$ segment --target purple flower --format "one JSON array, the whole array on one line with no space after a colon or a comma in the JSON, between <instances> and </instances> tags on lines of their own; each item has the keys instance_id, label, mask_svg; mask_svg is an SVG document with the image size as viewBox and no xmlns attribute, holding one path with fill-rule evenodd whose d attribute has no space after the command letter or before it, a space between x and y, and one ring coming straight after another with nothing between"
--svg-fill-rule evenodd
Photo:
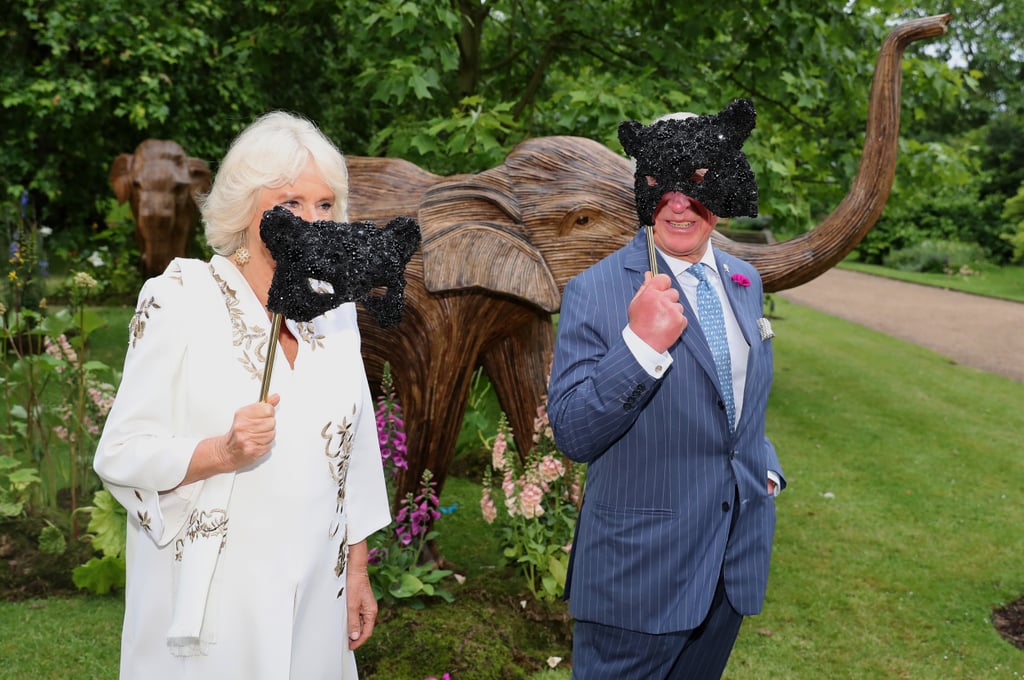
<instances>
[{"instance_id":1,"label":"purple flower","mask_svg":"<svg viewBox=\"0 0 1024 680\"><path fill-rule=\"evenodd\" d=\"M737 273L733 274L731 278L733 282L743 287L749 287L751 282L747 277L741 274Z\"/></svg>"}]
</instances>

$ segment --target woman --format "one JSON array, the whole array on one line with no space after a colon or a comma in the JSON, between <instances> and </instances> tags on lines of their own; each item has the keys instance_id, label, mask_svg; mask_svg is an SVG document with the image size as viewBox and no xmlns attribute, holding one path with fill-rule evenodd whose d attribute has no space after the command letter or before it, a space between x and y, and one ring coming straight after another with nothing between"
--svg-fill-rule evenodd
<instances>
[{"instance_id":1,"label":"woman","mask_svg":"<svg viewBox=\"0 0 1024 680\"><path fill-rule=\"evenodd\" d=\"M362 362L354 303L347 303L304 324L285 320L279 338L269 338L270 318L265 304L276 264L259 236L262 213L281 205L306 220L347 221L347 170L341 153L311 122L279 111L258 119L233 142L201 207L207 240L217 254L208 262L180 258L143 286L132 322L123 379L96 453L95 470L129 513L128 568L121 665L121 678L276 679L356 678L354 651L372 634L377 608L367 574L367 536L391 522L371 398ZM267 401L258 401L269 342L278 342Z\"/></svg>"}]
</instances>

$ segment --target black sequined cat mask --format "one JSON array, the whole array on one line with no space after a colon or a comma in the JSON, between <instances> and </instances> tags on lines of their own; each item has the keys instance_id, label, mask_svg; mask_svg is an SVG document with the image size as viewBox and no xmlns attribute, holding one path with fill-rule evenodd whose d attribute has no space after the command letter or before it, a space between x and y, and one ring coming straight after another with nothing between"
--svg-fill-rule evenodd
<instances>
[{"instance_id":1,"label":"black sequined cat mask","mask_svg":"<svg viewBox=\"0 0 1024 680\"><path fill-rule=\"evenodd\" d=\"M659 120L647 126L633 120L621 122L618 129L619 139L625 151L636 161L635 180L636 206L641 225L652 225L654 214L663 195L668 192L680 192L698 201L718 217L756 216L758 209L758 191L755 177L742 150L742 145L755 126L756 114L753 103L746 99L737 99L717 114L702 115L685 119ZM706 169L703 175L697 172Z\"/></svg>"},{"instance_id":2,"label":"black sequined cat mask","mask_svg":"<svg viewBox=\"0 0 1024 680\"><path fill-rule=\"evenodd\" d=\"M280 205L263 213L259 233L277 263L268 298L268 309L289 319L306 322L346 302L360 301L383 328L400 322L404 301L405 267L420 243L420 228L415 220L402 216L394 218L383 229L370 222L341 223L328 221L307 222ZM328 283L333 290L326 292L313 288L311 280ZM372 289L386 286L388 292L381 296L371 294Z\"/></svg>"}]
</instances>

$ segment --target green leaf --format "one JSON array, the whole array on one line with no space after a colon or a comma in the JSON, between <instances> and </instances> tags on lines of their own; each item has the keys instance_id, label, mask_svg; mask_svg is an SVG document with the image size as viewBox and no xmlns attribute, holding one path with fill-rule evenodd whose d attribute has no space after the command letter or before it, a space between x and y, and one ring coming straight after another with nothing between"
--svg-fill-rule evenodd
<instances>
[{"instance_id":1,"label":"green leaf","mask_svg":"<svg viewBox=\"0 0 1024 680\"><path fill-rule=\"evenodd\" d=\"M127 523L127 512L106 488L94 493L92 508L88 508L91 512L88 531L94 534L92 543L95 549L107 556L118 557L124 557L126 539Z\"/></svg>"},{"instance_id":2,"label":"green leaf","mask_svg":"<svg viewBox=\"0 0 1024 680\"><path fill-rule=\"evenodd\" d=\"M85 564L75 568L72 574L73 581L77 588L85 589L100 595L107 594L114 588L123 589L125 585L126 566L124 558L107 555L101 558L92 558Z\"/></svg>"},{"instance_id":3,"label":"green leaf","mask_svg":"<svg viewBox=\"0 0 1024 680\"><path fill-rule=\"evenodd\" d=\"M51 523L47 523L40 533L38 540L38 544L41 552L50 555L58 555L63 554L66 550L67 544L63 532L57 527Z\"/></svg>"}]
</instances>

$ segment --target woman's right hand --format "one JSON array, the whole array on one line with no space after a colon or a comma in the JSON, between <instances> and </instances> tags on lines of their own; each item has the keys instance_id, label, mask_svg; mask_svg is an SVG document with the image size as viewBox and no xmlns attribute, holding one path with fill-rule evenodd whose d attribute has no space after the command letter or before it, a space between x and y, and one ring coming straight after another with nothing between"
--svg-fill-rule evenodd
<instances>
[{"instance_id":1,"label":"woman's right hand","mask_svg":"<svg viewBox=\"0 0 1024 680\"><path fill-rule=\"evenodd\" d=\"M186 474L178 486L182 486L203 480L218 474L233 472L253 464L269 452L276 435L276 425L275 410L280 401L280 394L271 394L265 402L252 403L235 411L231 427L224 435L201 440L192 455Z\"/></svg>"},{"instance_id":2,"label":"woman's right hand","mask_svg":"<svg viewBox=\"0 0 1024 680\"><path fill-rule=\"evenodd\" d=\"M217 441L216 449L219 457L221 472L231 472L243 468L257 461L270 451L276 435L276 426L275 409L280 400L280 394L269 395L267 402L257 402L238 409L235 413L230 430Z\"/></svg>"}]
</instances>

